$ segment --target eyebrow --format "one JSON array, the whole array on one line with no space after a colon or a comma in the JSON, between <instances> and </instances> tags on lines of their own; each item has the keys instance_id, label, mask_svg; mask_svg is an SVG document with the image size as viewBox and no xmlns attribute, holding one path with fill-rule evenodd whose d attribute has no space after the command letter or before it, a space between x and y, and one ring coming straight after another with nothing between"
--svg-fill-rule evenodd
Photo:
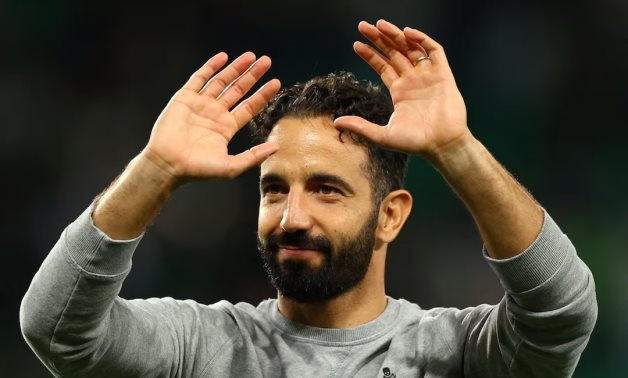
<instances>
[{"instance_id":1,"label":"eyebrow","mask_svg":"<svg viewBox=\"0 0 628 378\"><path fill-rule=\"evenodd\" d=\"M271 173L263 175L260 179L260 187L262 187L266 185L272 184L285 181L281 178L281 176L280 175L272 173Z\"/></svg>"},{"instance_id":2,"label":"eyebrow","mask_svg":"<svg viewBox=\"0 0 628 378\"><path fill-rule=\"evenodd\" d=\"M307 176L307 181L322 182L331 184L339 187L351 195L355 195L355 190L350 184L340 177L336 175L324 173L313 173ZM286 182L279 174L273 173L269 173L263 175L260 179L260 187L272 184Z\"/></svg>"},{"instance_id":3,"label":"eyebrow","mask_svg":"<svg viewBox=\"0 0 628 378\"><path fill-rule=\"evenodd\" d=\"M308 176L308 181L322 182L329 183L342 188L345 191L352 195L356 194L352 186L344 180L338 176L330 174L320 173L314 173Z\"/></svg>"}]
</instances>

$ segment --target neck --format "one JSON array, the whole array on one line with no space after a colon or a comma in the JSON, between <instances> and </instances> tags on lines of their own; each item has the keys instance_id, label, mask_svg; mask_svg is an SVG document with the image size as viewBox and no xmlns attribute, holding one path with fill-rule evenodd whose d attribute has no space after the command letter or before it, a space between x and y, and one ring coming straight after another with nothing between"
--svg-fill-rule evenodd
<instances>
[{"instance_id":1,"label":"neck","mask_svg":"<svg viewBox=\"0 0 628 378\"><path fill-rule=\"evenodd\" d=\"M288 319L311 326L323 328L351 328L364 324L373 320L383 313L387 305L387 299L385 294L384 275L385 250L381 251L376 250L373 254L372 260L364 279L353 288L337 297L325 301L308 303L300 303L278 294L278 309Z\"/></svg>"}]
</instances>

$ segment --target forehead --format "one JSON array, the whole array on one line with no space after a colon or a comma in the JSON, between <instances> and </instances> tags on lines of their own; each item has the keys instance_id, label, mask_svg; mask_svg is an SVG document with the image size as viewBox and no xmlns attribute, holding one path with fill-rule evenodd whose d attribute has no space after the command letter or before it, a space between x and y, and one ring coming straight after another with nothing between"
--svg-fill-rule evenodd
<instances>
[{"instance_id":1,"label":"forehead","mask_svg":"<svg viewBox=\"0 0 628 378\"><path fill-rule=\"evenodd\" d=\"M280 174L301 172L305 173L320 172L351 176L358 175L366 179L367 152L365 147L356 143L348 136L339 137L339 131L335 128L331 117L321 117L301 118L287 117L279 120L273 128L267 140L276 142L280 145L278 151L261 164L261 175L271 172Z\"/></svg>"}]
</instances>

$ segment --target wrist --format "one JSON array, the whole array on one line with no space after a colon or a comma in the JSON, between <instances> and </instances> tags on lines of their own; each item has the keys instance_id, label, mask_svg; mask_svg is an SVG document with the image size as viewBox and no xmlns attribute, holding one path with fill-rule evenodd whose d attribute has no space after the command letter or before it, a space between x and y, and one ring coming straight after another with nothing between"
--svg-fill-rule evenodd
<instances>
[{"instance_id":1,"label":"wrist","mask_svg":"<svg viewBox=\"0 0 628 378\"><path fill-rule=\"evenodd\" d=\"M184 180L178 175L173 167L148 148L146 148L131 161L132 169L142 176L156 188L170 192L183 184Z\"/></svg>"},{"instance_id":2,"label":"wrist","mask_svg":"<svg viewBox=\"0 0 628 378\"><path fill-rule=\"evenodd\" d=\"M470 130L435 150L425 157L440 173L462 171L468 167L471 162L472 158L486 148L472 135Z\"/></svg>"},{"instance_id":3,"label":"wrist","mask_svg":"<svg viewBox=\"0 0 628 378\"><path fill-rule=\"evenodd\" d=\"M95 226L113 239L122 240L127 240L139 236L160 210L163 204L169 197L171 193L180 183L175 177L157 165L143 151L131 161L125 170L96 200L92 218Z\"/></svg>"}]
</instances>

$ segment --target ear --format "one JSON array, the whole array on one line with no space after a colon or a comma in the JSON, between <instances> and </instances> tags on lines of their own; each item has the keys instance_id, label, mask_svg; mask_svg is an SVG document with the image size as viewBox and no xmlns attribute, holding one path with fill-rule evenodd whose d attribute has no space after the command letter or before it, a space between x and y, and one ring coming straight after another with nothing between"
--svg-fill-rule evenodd
<instances>
[{"instance_id":1,"label":"ear","mask_svg":"<svg viewBox=\"0 0 628 378\"><path fill-rule=\"evenodd\" d=\"M385 197L380 206L379 219L378 226L376 232L376 240L385 243L390 243L395 239L405 223L411 211L413 201L412 197L408 191L400 189L390 193Z\"/></svg>"}]
</instances>

